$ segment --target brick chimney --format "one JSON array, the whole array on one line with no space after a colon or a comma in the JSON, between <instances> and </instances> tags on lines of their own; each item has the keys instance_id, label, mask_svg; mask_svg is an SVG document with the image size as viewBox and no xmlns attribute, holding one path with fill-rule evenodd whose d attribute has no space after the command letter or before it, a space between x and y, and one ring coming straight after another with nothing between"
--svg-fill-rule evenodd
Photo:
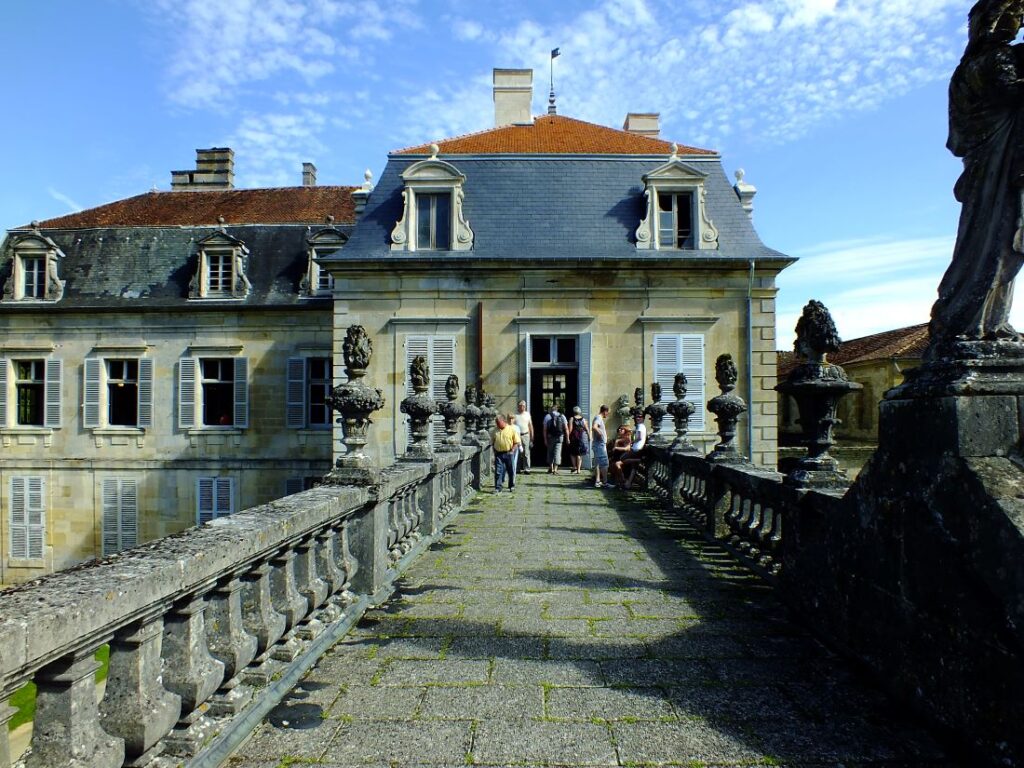
<instances>
[{"instance_id":1,"label":"brick chimney","mask_svg":"<svg viewBox=\"0 0 1024 768\"><path fill-rule=\"evenodd\" d=\"M196 170L171 171L171 191L192 190L221 190L234 188L234 152L229 148L196 149Z\"/></svg>"},{"instance_id":2,"label":"brick chimney","mask_svg":"<svg viewBox=\"0 0 1024 768\"><path fill-rule=\"evenodd\" d=\"M317 186L317 168L312 162L304 162L302 165L302 186Z\"/></svg>"},{"instance_id":3,"label":"brick chimney","mask_svg":"<svg viewBox=\"0 0 1024 768\"><path fill-rule=\"evenodd\" d=\"M495 109L495 127L510 125L532 124L533 69L504 69L494 68L493 73L493 97Z\"/></svg>"},{"instance_id":4,"label":"brick chimney","mask_svg":"<svg viewBox=\"0 0 1024 768\"><path fill-rule=\"evenodd\" d=\"M660 113L628 113L623 124L623 130L640 135L652 138L657 138L660 132L659 121Z\"/></svg>"}]
</instances>

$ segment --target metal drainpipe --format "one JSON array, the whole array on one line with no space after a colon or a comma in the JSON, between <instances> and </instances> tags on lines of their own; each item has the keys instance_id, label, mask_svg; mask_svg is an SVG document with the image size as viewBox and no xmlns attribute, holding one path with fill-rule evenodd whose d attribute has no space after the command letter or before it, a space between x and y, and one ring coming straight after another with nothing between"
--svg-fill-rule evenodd
<instances>
[{"instance_id":1,"label":"metal drainpipe","mask_svg":"<svg viewBox=\"0 0 1024 768\"><path fill-rule=\"evenodd\" d=\"M755 262L752 258L749 262L749 275L746 302L746 325L748 358L747 363L747 387L749 407L747 428L748 450L750 459L753 463L753 444L754 440L753 413L754 409L753 392L753 373L752 366L753 358L752 293L755 270Z\"/></svg>"}]
</instances>

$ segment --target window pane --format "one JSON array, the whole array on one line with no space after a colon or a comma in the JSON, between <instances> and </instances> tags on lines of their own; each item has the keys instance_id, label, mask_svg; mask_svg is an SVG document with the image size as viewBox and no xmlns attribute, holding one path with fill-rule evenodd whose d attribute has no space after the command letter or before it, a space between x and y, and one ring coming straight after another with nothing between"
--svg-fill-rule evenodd
<instances>
[{"instance_id":1,"label":"window pane","mask_svg":"<svg viewBox=\"0 0 1024 768\"><path fill-rule=\"evenodd\" d=\"M203 424L210 426L230 426L234 424L234 360L230 358L219 359L211 358L200 360L202 370Z\"/></svg>"},{"instance_id":2,"label":"window pane","mask_svg":"<svg viewBox=\"0 0 1024 768\"><path fill-rule=\"evenodd\" d=\"M667 212L663 210L658 212L658 242L660 247L667 248L676 247L674 220L673 212L670 210ZM663 205L666 200L671 200L670 196L658 196Z\"/></svg>"},{"instance_id":3,"label":"window pane","mask_svg":"<svg viewBox=\"0 0 1024 768\"><path fill-rule=\"evenodd\" d=\"M108 424L114 426L137 426L138 420L138 360L107 360Z\"/></svg>"},{"instance_id":4,"label":"window pane","mask_svg":"<svg viewBox=\"0 0 1024 768\"><path fill-rule=\"evenodd\" d=\"M531 339L532 348L531 353L531 360L535 363L544 363L551 362L551 342L550 338L544 337L535 337Z\"/></svg>"},{"instance_id":5,"label":"window pane","mask_svg":"<svg viewBox=\"0 0 1024 768\"><path fill-rule=\"evenodd\" d=\"M45 259L41 258L24 258L22 262L24 277L23 293L26 298L45 298Z\"/></svg>"},{"instance_id":6,"label":"window pane","mask_svg":"<svg viewBox=\"0 0 1024 768\"><path fill-rule=\"evenodd\" d=\"M440 194L433 196L435 199L435 215L434 220L435 228L434 247L439 250L450 250L451 211L450 205L451 197L449 194Z\"/></svg>"},{"instance_id":7,"label":"window pane","mask_svg":"<svg viewBox=\"0 0 1024 768\"><path fill-rule=\"evenodd\" d=\"M677 243L680 248L693 248L692 235L692 197L691 193L681 193L677 195Z\"/></svg>"},{"instance_id":8,"label":"window pane","mask_svg":"<svg viewBox=\"0 0 1024 768\"><path fill-rule=\"evenodd\" d=\"M44 391L44 360L21 360L15 362L17 421L18 425L35 426L43 426L44 422L43 413Z\"/></svg>"},{"instance_id":9,"label":"window pane","mask_svg":"<svg viewBox=\"0 0 1024 768\"><path fill-rule=\"evenodd\" d=\"M416 195L417 221L417 237L416 248L423 250L432 249L431 238L432 195Z\"/></svg>"},{"instance_id":10,"label":"window pane","mask_svg":"<svg viewBox=\"0 0 1024 768\"><path fill-rule=\"evenodd\" d=\"M557 361L560 363L571 363L576 362L576 338L561 338L557 340Z\"/></svg>"}]
</instances>

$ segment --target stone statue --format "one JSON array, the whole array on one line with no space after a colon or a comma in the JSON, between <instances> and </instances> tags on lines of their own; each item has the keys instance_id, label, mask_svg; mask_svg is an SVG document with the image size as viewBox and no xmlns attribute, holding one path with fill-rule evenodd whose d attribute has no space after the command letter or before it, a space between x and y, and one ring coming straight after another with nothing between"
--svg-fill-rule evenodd
<instances>
[{"instance_id":1,"label":"stone statue","mask_svg":"<svg viewBox=\"0 0 1024 768\"><path fill-rule=\"evenodd\" d=\"M684 373L680 372L675 375L673 385L673 392L677 400L680 400L684 398L687 392L687 388L688 384L687 379Z\"/></svg>"},{"instance_id":2,"label":"stone statue","mask_svg":"<svg viewBox=\"0 0 1024 768\"><path fill-rule=\"evenodd\" d=\"M793 350L807 361L821 363L825 361L827 353L838 351L841 343L835 324L827 308L820 301L810 300L805 306L796 326L796 339Z\"/></svg>"},{"instance_id":3,"label":"stone statue","mask_svg":"<svg viewBox=\"0 0 1024 768\"><path fill-rule=\"evenodd\" d=\"M738 377L737 368L730 354L724 352L716 360L716 378L722 393L708 401L708 410L715 414L719 429L720 441L706 457L710 462L737 463L746 462L746 458L741 455L735 441L738 420L740 415L747 411L746 402L732 391L735 387Z\"/></svg>"},{"instance_id":4,"label":"stone statue","mask_svg":"<svg viewBox=\"0 0 1024 768\"><path fill-rule=\"evenodd\" d=\"M721 354L716 360L716 379L723 394L726 394L735 388L738 378L738 373L737 368L730 354Z\"/></svg>"},{"instance_id":5,"label":"stone statue","mask_svg":"<svg viewBox=\"0 0 1024 768\"><path fill-rule=\"evenodd\" d=\"M359 325L352 325L347 330L342 347L344 363L348 369L365 370L369 364L372 351L372 343L363 326Z\"/></svg>"},{"instance_id":6,"label":"stone statue","mask_svg":"<svg viewBox=\"0 0 1024 768\"><path fill-rule=\"evenodd\" d=\"M430 378L429 373L429 367L426 357L418 354L411 362L409 372L411 382L415 392L425 392L429 387Z\"/></svg>"},{"instance_id":7,"label":"stone statue","mask_svg":"<svg viewBox=\"0 0 1024 768\"><path fill-rule=\"evenodd\" d=\"M963 159L964 169L953 190L962 207L956 244L951 262L939 286L939 296L932 309L928 358L939 358L955 340L1022 340L1008 322L1014 279L1024 261L1024 230L1022 226L1022 200L1024 185L1024 46L1014 43L1024 17L1024 4L1019 0L979 0L970 11L968 45L952 77L949 90L949 151Z\"/></svg>"},{"instance_id":8,"label":"stone statue","mask_svg":"<svg viewBox=\"0 0 1024 768\"><path fill-rule=\"evenodd\" d=\"M651 386L652 403L657 403L661 401L662 395L662 388L659 382L654 382Z\"/></svg>"},{"instance_id":9,"label":"stone statue","mask_svg":"<svg viewBox=\"0 0 1024 768\"><path fill-rule=\"evenodd\" d=\"M445 385L445 392L449 401L454 401L458 398L460 386L460 383L457 375L453 374L447 378Z\"/></svg>"},{"instance_id":10,"label":"stone statue","mask_svg":"<svg viewBox=\"0 0 1024 768\"><path fill-rule=\"evenodd\" d=\"M617 399L615 405L615 412L621 420L625 421L630 416L630 409L628 395L622 394Z\"/></svg>"}]
</instances>

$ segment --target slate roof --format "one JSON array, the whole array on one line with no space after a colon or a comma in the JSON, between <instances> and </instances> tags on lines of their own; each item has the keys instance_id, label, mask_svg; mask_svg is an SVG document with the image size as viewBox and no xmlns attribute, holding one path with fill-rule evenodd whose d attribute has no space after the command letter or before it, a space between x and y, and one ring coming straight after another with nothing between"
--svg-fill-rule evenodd
<instances>
[{"instance_id":1,"label":"slate roof","mask_svg":"<svg viewBox=\"0 0 1024 768\"><path fill-rule=\"evenodd\" d=\"M921 359L929 340L928 323L886 331L842 342L838 351L828 355L829 361L841 365L850 365L877 360L904 359ZM787 375L799 362L794 352L779 351L777 360L779 380Z\"/></svg>"},{"instance_id":2,"label":"slate roof","mask_svg":"<svg viewBox=\"0 0 1024 768\"><path fill-rule=\"evenodd\" d=\"M475 235L472 251L407 252L390 250L390 235L403 210L401 173L421 157L392 154L346 248L333 258L340 262L373 260L401 261L440 258L450 262L484 260L548 260L637 262L646 259L708 260L759 259L794 261L788 256L763 245L716 158L684 158L684 162L709 174L705 183L708 212L719 231L719 250L637 251L635 232L645 212L642 176L666 163L669 156L535 156L449 156L442 154L438 157L452 164L465 175L463 212Z\"/></svg>"},{"instance_id":3,"label":"slate roof","mask_svg":"<svg viewBox=\"0 0 1024 768\"><path fill-rule=\"evenodd\" d=\"M671 142L558 115L545 115L534 118L531 125L509 125L442 140L437 142L443 154L597 154L620 155L668 155L671 151ZM679 155L717 155L715 151L679 145L678 150ZM392 154L430 154L430 143L398 150Z\"/></svg>"},{"instance_id":4,"label":"slate roof","mask_svg":"<svg viewBox=\"0 0 1024 768\"><path fill-rule=\"evenodd\" d=\"M352 192L358 187L344 186L303 186L297 187L188 191L150 192L41 222L41 229L72 229L107 227L152 227L218 225L219 217L224 218L226 224L265 224L324 223L327 215L333 215L337 224L352 224L356 220Z\"/></svg>"}]
</instances>

